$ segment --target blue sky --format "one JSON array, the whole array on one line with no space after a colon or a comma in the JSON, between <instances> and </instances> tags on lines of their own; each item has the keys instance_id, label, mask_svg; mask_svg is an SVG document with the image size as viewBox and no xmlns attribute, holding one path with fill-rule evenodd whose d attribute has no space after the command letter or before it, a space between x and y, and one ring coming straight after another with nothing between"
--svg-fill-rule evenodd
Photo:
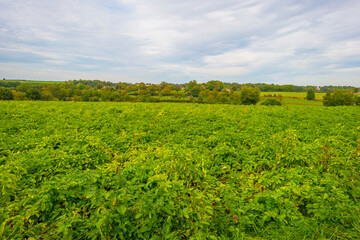
<instances>
[{"instance_id":1,"label":"blue sky","mask_svg":"<svg viewBox=\"0 0 360 240\"><path fill-rule=\"evenodd\" d=\"M199 82L206 82L213 79L229 82L260 82L280 84L313 85L345 85L360 86L360 0L303 0L269 0L263 1L253 0L237 1L209 0L205 1L183 0L176 1L154 0L85 0L1 0L0 5L0 77L11 79L65 80L74 79L97 79L116 82L144 82L159 83L163 81L175 83L183 83L195 79Z\"/></svg>"}]
</instances>

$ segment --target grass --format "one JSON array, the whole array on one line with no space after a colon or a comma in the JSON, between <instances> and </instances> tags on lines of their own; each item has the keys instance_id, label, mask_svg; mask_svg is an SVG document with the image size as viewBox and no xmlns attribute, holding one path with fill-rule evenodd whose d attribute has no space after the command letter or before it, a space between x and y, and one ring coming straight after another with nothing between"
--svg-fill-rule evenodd
<instances>
[{"instance_id":1,"label":"grass","mask_svg":"<svg viewBox=\"0 0 360 240\"><path fill-rule=\"evenodd\" d=\"M279 94L283 96L284 97L293 97L302 98L306 98L307 93L305 92L261 92L261 96L262 96L270 94L274 95L274 94L278 95ZM316 92L315 95L315 99L322 100L326 93L322 93Z\"/></svg>"},{"instance_id":2,"label":"grass","mask_svg":"<svg viewBox=\"0 0 360 240\"><path fill-rule=\"evenodd\" d=\"M293 104L300 105L323 106L323 105L322 101L312 101L300 99L287 98L283 98L282 100L282 104L291 104L289 105Z\"/></svg>"},{"instance_id":3,"label":"grass","mask_svg":"<svg viewBox=\"0 0 360 240\"><path fill-rule=\"evenodd\" d=\"M323 106L323 105L322 101L311 101L304 99L299 99L293 98L283 97L281 103L284 105L296 105L313 106ZM261 97L261 99L259 103L257 104L260 104L269 98Z\"/></svg>"}]
</instances>

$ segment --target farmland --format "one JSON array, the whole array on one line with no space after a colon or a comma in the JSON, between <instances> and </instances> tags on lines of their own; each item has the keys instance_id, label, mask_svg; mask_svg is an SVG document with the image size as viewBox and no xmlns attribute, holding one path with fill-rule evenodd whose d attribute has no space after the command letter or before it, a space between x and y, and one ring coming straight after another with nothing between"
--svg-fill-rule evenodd
<instances>
[{"instance_id":1,"label":"farmland","mask_svg":"<svg viewBox=\"0 0 360 240\"><path fill-rule=\"evenodd\" d=\"M261 106L193 104L178 103L57 102L1 101L0 106L0 239L246 239L318 239L322 238L355 239L360 238L360 112L358 107L280 106Z\"/></svg>"},{"instance_id":2,"label":"farmland","mask_svg":"<svg viewBox=\"0 0 360 240\"><path fill-rule=\"evenodd\" d=\"M282 97L287 97L294 98L305 99L307 95L307 93L305 92L261 92L261 96L272 94L270 95L282 95ZM322 92L316 92L315 95L315 99L320 100L322 100L326 93Z\"/></svg>"}]
</instances>

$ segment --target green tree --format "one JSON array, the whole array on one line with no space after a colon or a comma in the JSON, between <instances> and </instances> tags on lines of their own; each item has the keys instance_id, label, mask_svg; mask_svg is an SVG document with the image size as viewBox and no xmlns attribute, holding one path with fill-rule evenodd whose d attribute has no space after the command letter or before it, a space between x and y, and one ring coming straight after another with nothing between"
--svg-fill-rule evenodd
<instances>
[{"instance_id":1,"label":"green tree","mask_svg":"<svg viewBox=\"0 0 360 240\"><path fill-rule=\"evenodd\" d=\"M201 90L201 87L199 85L195 85L197 86L192 87L189 92L190 92L190 96L194 97L198 97Z\"/></svg>"},{"instance_id":2,"label":"green tree","mask_svg":"<svg viewBox=\"0 0 360 240\"><path fill-rule=\"evenodd\" d=\"M26 97L31 100L41 100L42 96L42 91L37 88L33 87L33 88L28 89L25 94L26 94Z\"/></svg>"},{"instance_id":3,"label":"green tree","mask_svg":"<svg viewBox=\"0 0 360 240\"><path fill-rule=\"evenodd\" d=\"M24 84L20 84L20 85L16 87L16 91L21 92L25 92L29 89L33 87L29 84L25 83Z\"/></svg>"},{"instance_id":4,"label":"green tree","mask_svg":"<svg viewBox=\"0 0 360 240\"><path fill-rule=\"evenodd\" d=\"M81 90L85 89L85 85L82 83L78 83L76 86L77 89L80 90Z\"/></svg>"},{"instance_id":5,"label":"green tree","mask_svg":"<svg viewBox=\"0 0 360 240\"><path fill-rule=\"evenodd\" d=\"M162 83L161 81L161 85L160 83L161 90L168 86L168 83L164 81Z\"/></svg>"},{"instance_id":6,"label":"green tree","mask_svg":"<svg viewBox=\"0 0 360 240\"><path fill-rule=\"evenodd\" d=\"M233 92L237 90L237 88L236 84L233 84L230 89L232 93Z\"/></svg>"},{"instance_id":7,"label":"green tree","mask_svg":"<svg viewBox=\"0 0 360 240\"><path fill-rule=\"evenodd\" d=\"M306 96L307 100L314 100L315 98L315 93L313 88L311 86L307 91L307 98Z\"/></svg>"},{"instance_id":8,"label":"green tree","mask_svg":"<svg viewBox=\"0 0 360 240\"><path fill-rule=\"evenodd\" d=\"M14 95L10 89L4 87L0 87L0 100L12 100L14 99Z\"/></svg>"},{"instance_id":9,"label":"green tree","mask_svg":"<svg viewBox=\"0 0 360 240\"><path fill-rule=\"evenodd\" d=\"M354 98L353 94L351 90L347 90L339 89L332 93L327 93L323 98L323 105L326 106L341 106L346 105L350 106L354 104Z\"/></svg>"},{"instance_id":10,"label":"green tree","mask_svg":"<svg viewBox=\"0 0 360 240\"><path fill-rule=\"evenodd\" d=\"M360 106L360 94L356 94L354 97L354 103L359 106Z\"/></svg>"},{"instance_id":11,"label":"green tree","mask_svg":"<svg viewBox=\"0 0 360 240\"><path fill-rule=\"evenodd\" d=\"M138 87L140 91L141 90L146 90L147 88L145 84L146 83L141 82Z\"/></svg>"},{"instance_id":12,"label":"green tree","mask_svg":"<svg viewBox=\"0 0 360 240\"><path fill-rule=\"evenodd\" d=\"M224 88L224 84L221 81L217 80L212 80L208 82L207 82L205 86L207 87L205 88L211 91L215 90L216 91L220 91Z\"/></svg>"},{"instance_id":13,"label":"green tree","mask_svg":"<svg viewBox=\"0 0 360 240\"><path fill-rule=\"evenodd\" d=\"M191 90L193 87L198 86L198 84L196 80L193 80L189 82L187 86L187 90Z\"/></svg>"},{"instance_id":14,"label":"green tree","mask_svg":"<svg viewBox=\"0 0 360 240\"><path fill-rule=\"evenodd\" d=\"M201 102L203 102L206 97L206 92L205 91L201 91L198 96L198 100Z\"/></svg>"},{"instance_id":15,"label":"green tree","mask_svg":"<svg viewBox=\"0 0 360 240\"><path fill-rule=\"evenodd\" d=\"M102 89L104 86L104 84L100 82L97 84L96 84L95 88L100 89Z\"/></svg>"},{"instance_id":16,"label":"green tree","mask_svg":"<svg viewBox=\"0 0 360 240\"><path fill-rule=\"evenodd\" d=\"M241 96L239 91L235 91L231 93L230 98L233 104L237 104L241 103Z\"/></svg>"},{"instance_id":17,"label":"green tree","mask_svg":"<svg viewBox=\"0 0 360 240\"><path fill-rule=\"evenodd\" d=\"M169 86L165 86L167 87L163 88L162 93L171 93L171 87Z\"/></svg>"},{"instance_id":18,"label":"green tree","mask_svg":"<svg viewBox=\"0 0 360 240\"><path fill-rule=\"evenodd\" d=\"M126 85L122 83L118 83L115 85L115 89L118 90L122 90L126 88Z\"/></svg>"},{"instance_id":19,"label":"green tree","mask_svg":"<svg viewBox=\"0 0 360 240\"><path fill-rule=\"evenodd\" d=\"M242 104L247 105L253 104L255 105L260 99L260 89L257 87L253 87L245 85L241 87L240 94L240 99Z\"/></svg>"}]
</instances>

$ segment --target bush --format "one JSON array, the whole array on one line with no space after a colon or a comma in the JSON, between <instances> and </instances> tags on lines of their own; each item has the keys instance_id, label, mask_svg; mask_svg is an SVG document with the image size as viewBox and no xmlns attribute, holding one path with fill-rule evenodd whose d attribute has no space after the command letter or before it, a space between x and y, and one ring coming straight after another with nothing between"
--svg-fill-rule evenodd
<instances>
[{"instance_id":1,"label":"bush","mask_svg":"<svg viewBox=\"0 0 360 240\"><path fill-rule=\"evenodd\" d=\"M0 100L13 100L14 98L14 96L11 90L7 88L3 87L0 87Z\"/></svg>"},{"instance_id":2,"label":"bush","mask_svg":"<svg viewBox=\"0 0 360 240\"><path fill-rule=\"evenodd\" d=\"M281 102L278 101L278 100L271 98L273 99L265 99L267 100L260 104L263 105L276 105L280 106L282 105Z\"/></svg>"},{"instance_id":3,"label":"bush","mask_svg":"<svg viewBox=\"0 0 360 240\"><path fill-rule=\"evenodd\" d=\"M346 105L350 106L354 104L354 97L352 91L348 90L337 90L333 93L328 93L322 98L324 99L323 104L325 106L341 106Z\"/></svg>"}]
</instances>

